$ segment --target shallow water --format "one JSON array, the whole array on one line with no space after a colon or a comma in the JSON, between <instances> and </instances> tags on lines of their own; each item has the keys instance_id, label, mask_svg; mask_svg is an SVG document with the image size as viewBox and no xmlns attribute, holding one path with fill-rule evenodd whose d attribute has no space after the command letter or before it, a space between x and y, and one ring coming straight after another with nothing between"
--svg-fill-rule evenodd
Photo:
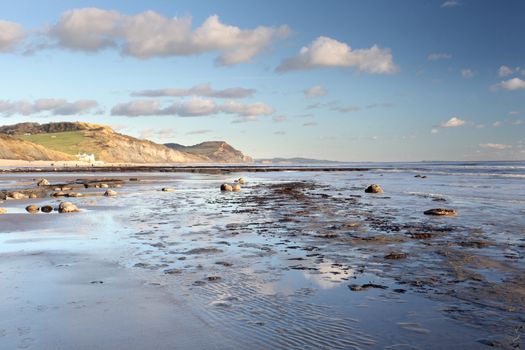
<instances>
[{"instance_id":1,"label":"shallow water","mask_svg":"<svg viewBox=\"0 0 525 350\"><path fill-rule=\"evenodd\" d=\"M167 291L190 308L196 316L240 348L357 349L376 348L409 349L451 348L478 349L490 344L511 349L523 334L523 288L525 225L525 186L521 177L478 176L479 168L470 175L425 168L414 168L331 173L289 172L216 175L194 174L134 174L126 177L139 177L141 181L126 184L115 198L70 198L86 211L69 216L52 216L14 213L21 220L31 219L23 233L3 225L0 254L16 251L22 243L25 250L59 247L66 250L78 247L74 238L59 243L60 239L34 240L42 227L52 233L52 224L63 228L78 222L72 230L84 236L82 241L87 250L103 251L119 263L146 282ZM221 193L218 189L221 183L231 181L234 177L246 177L249 182L240 193ZM422 211L436 207L449 207L458 210L458 217L427 217ZM51 182L102 174L46 174ZM367 195L362 190L371 183L379 183L386 192L380 195ZM394 250L409 254L405 260L387 260L383 257ZM1 183L32 181L32 175L12 175ZM353 291L348 287L368 283L384 287ZM10 201L2 207L23 208L27 203L23 201ZM432 233L432 239L411 239L413 233ZM299 183L296 191L281 190L281 184ZM164 186L174 187L176 192L160 192ZM506 294L499 289L516 289L516 294ZM413 177L417 172L429 176L424 179ZM103 174L107 177L122 176L117 174ZM487 294L495 293L495 300Z\"/></svg>"}]
</instances>

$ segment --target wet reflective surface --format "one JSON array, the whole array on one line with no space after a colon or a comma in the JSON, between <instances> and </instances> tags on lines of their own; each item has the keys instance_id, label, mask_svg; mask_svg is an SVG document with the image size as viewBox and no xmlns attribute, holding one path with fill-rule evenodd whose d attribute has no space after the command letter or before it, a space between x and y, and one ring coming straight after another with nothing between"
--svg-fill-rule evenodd
<instances>
[{"instance_id":1,"label":"wet reflective surface","mask_svg":"<svg viewBox=\"0 0 525 350\"><path fill-rule=\"evenodd\" d=\"M105 261L117 264L149 288L161 290L172 297L175 303L183 305L225 344L243 348L359 348L424 349L444 347L474 349L486 347L515 348L523 337L525 289L524 277L525 211L523 179L435 174L425 179L415 178L413 171L317 173L301 172L215 175L195 174L132 174L141 181L126 183L114 198L93 197L69 198L83 210L71 215L26 214L22 210L29 201L8 201L0 205L12 210L2 218L0 252L5 255L23 251L78 251L99 256ZM219 185L242 175L249 181L238 193L220 193ZM422 211L438 207L455 208L460 215L454 217L428 217ZM386 192L378 195L365 194L363 189L372 183L379 183ZM78 178L84 175L45 176L52 182ZM31 182L32 176L17 175L9 184ZM28 200L38 204L58 202L54 199ZM173 187L175 192L160 192L161 187ZM130 176L107 174L128 180ZM112 288L106 281L99 288Z\"/></svg>"}]
</instances>

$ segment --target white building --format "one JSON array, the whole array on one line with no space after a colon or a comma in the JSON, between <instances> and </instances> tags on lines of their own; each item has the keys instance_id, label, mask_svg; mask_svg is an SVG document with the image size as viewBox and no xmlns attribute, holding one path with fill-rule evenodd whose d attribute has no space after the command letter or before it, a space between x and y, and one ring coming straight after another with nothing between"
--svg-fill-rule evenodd
<instances>
[{"instance_id":1,"label":"white building","mask_svg":"<svg viewBox=\"0 0 525 350\"><path fill-rule=\"evenodd\" d=\"M87 162L92 163L93 163L97 160L95 160L95 155L91 153L92 154L83 153L82 154L78 154L76 155L79 161Z\"/></svg>"}]
</instances>

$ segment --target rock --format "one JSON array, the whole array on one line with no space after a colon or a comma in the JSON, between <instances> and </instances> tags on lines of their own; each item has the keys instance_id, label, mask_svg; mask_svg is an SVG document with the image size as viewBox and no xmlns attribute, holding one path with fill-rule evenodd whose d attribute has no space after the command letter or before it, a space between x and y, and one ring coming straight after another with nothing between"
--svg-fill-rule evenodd
<instances>
[{"instance_id":1,"label":"rock","mask_svg":"<svg viewBox=\"0 0 525 350\"><path fill-rule=\"evenodd\" d=\"M109 188L109 185L104 183L103 183L98 186L101 188Z\"/></svg>"},{"instance_id":2,"label":"rock","mask_svg":"<svg viewBox=\"0 0 525 350\"><path fill-rule=\"evenodd\" d=\"M82 197L83 195L82 193L78 193L73 192L69 193L65 196L70 197Z\"/></svg>"},{"instance_id":3,"label":"rock","mask_svg":"<svg viewBox=\"0 0 525 350\"><path fill-rule=\"evenodd\" d=\"M377 288L378 289L385 289L389 288L387 286L371 283L365 283L367 284L359 285L355 284L351 285L348 285L348 288L353 291L365 291L365 290Z\"/></svg>"},{"instance_id":4,"label":"rock","mask_svg":"<svg viewBox=\"0 0 525 350\"><path fill-rule=\"evenodd\" d=\"M113 190L109 189L104 193L104 196L116 196L117 194L117 192Z\"/></svg>"},{"instance_id":5,"label":"rock","mask_svg":"<svg viewBox=\"0 0 525 350\"><path fill-rule=\"evenodd\" d=\"M222 184L220 188L221 191L231 191L229 192L233 191L233 189L231 185L227 184Z\"/></svg>"},{"instance_id":6,"label":"rock","mask_svg":"<svg viewBox=\"0 0 525 350\"><path fill-rule=\"evenodd\" d=\"M129 181L134 182L139 181L139 179L137 178L129 178Z\"/></svg>"},{"instance_id":7,"label":"rock","mask_svg":"<svg viewBox=\"0 0 525 350\"><path fill-rule=\"evenodd\" d=\"M457 211L453 209L441 208L434 208L436 209L431 209L424 211L425 216L426 215L441 216L455 216L457 215Z\"/></svg>"},{"instance_id":8,"label":"rock","mask_svg":"<svg viewBox=\"0 0 525 350\"><path fill-rule=\"evenodd\" d=\"M29 206L25 206L27 207L25 208L27 212L32 213L36 213L41 209L36 205L27 205Z\"/></svg>"},{"instance_id":9,"label":"rock","mask_svg":"<svg viewBox=\"0 0 525 350\"><path fill-rule=\"evenodd\" d=\"M365 189L366 194L367 193L382 193L384 192L382 188L378 185L377 184L373 184L369 186Z\"/></svg>"},{"instance_id":10,"label":"rock","mask_svg":"<svg viewBox=\"0 0 525 350\"><path fill-rule=\"evenodd\" d=\"M232 187L232 191L234 192L238 192L241 191L241 187L240 184L235 184L230 187Z\"/></svg>"},{"instance_id":11,"label":"rock","mask_svg":"<svg viewBox=\"0 0 525 350\"><path fill-rule=\"evenodd\" d=\"M242 177L234 181L242 185L246 183L246 180Z\"/></svg>"},{"instance_id":12,"label":"rock","mask_svg":"<svg viewBox=\"0 0 525 350\"><path fill-rule=\"evenodd\" d=\"M45 205L40 208L40 210L44 213L51 213L53 211L53 207L49 205Z\"/></svg>"},{"instance_id":13,"label":"rock","mask_svg":"<svg viewBox=\"0 0 525 350\"><path fill-rule=\"evenodd\" d=\"M7 212L8 211L4 208L0 208L0 216L2 214L6 214Z\"/></svg>"},{"instance_id":14,"label":"rock","mask_svg":"<svg viewBox=\"0 0 525 350\"><path fill-rule=\"evenodd\" d=\"M62 197L66 196L66 193L61 191L57 191L59 192L55 192L50 196L57 197Z\"/></svg>"},{"instance_id":15,"label":"rock","mask_svg":"<svg viewBox=\"0 0 525 350\"><path fill-rule=\"evenodd\" d=\"M383 258L393 260L401 259L405 259L407 256L407 254L402 252L392 252L386 256Z\"/></svg>"},{"instance_id":16,"label":"rock","mask_svg":"<svg viewBox=\"0 0 525 350\"><path fill-rule=\"evenodd\" d=\"M27 199L28 197L27 195L19 192L13 192L10 194L10 198L17 200L23 199Z\"/></svg>"},{"instance_id":17,"label":"rock","mask_svg":"<svg viewBox=\"0 0 525 350\"><path fill-rule=\"evenodd\" d=\"M40 179L37 183L37 186L49 186L50 184L48 180L43 178L44 179Z\"/></svg>"},{"instance_id":18,"label":"rock","mask_svg":"<svg viewBox=\"0 0 525 350\"><path fill-rule=\"evenodd\" d=\"M175 190L173 188L165 187L161 189L163 190L161 191L166 192L174 192Z\"/></svg>"},{"instance_id":19,"label":"rock","mask_svg":"<svg viewBox=\"0 0 525 350\"><path fill-rule=\"evenodd\" d=\"M31 193L29 196L29 198L34 199L34 198L38 198L38 197L35 193Z\"/></svg>"},{"instance_id":20,"label":"rock","mask_svg":"<svg viewBox=\"0 0 525 350\"><path fill-rule=\"evenodd\" d=\"M79 210L77 206L70 202L61 202L58 209L59 213L67 213L78 212Z\"/></svg>"}]
</instances>

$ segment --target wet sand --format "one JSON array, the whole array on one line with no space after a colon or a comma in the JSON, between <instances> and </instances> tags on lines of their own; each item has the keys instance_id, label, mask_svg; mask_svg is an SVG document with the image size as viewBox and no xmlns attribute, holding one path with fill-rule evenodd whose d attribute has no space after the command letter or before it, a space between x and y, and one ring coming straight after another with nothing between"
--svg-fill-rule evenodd
<instances>
[{"instance_id":1,"label":"wet sand","mask_svg":"<svg viewBox=\"0 0 525 350\"><path fill-rule=\"evenodd\" d=\"M129 176L116 176L124 181L115 198L96 196L66 199L75 202L83 211L72 214L26 214L23 209L27 203L58 203L59 199L44 198L0 203L11 213L0 217L0 259L7 268L0 273L3 285L1 313L13 316L0 322L0 334L14 346L43 349L53 348L62 337L76 348L170 348L178 342L177 348L353 348L430 349L449 348L478 349L486 347L516 348L523 336L525 292L523 261L524 240L518 235L492 235L490 214L475 220L469 203L449 198L396 193L394 182L382 174L330 173L320 177L312 173L237 174L249 178L240 193L220 193L219 184L233 179L232 174L138 174L139 181L129 181ZM423 209L445 205L459 210L458 217L434 218L423 215ZM11 188L28 186L36 175L13 174L1 180ZM362 192L368 183L381 181L387 184L386 194L370 195ZM53 184L78 179L77 174L47 174ZM523 222L516 218L497 228L519 233ZM141 335L137 343L121 340L128 335ZM175 192L161 193L162 186L175 187ZM79 302L88 307L76 308L68 302ZM82 191L97 193L103 189L91 188ZM55 320L51 326L45 322L47 316ZM40 304L53 315L38 310ZM90 330L78 335L78 328Z\"/></svg>"}]
</instances>

